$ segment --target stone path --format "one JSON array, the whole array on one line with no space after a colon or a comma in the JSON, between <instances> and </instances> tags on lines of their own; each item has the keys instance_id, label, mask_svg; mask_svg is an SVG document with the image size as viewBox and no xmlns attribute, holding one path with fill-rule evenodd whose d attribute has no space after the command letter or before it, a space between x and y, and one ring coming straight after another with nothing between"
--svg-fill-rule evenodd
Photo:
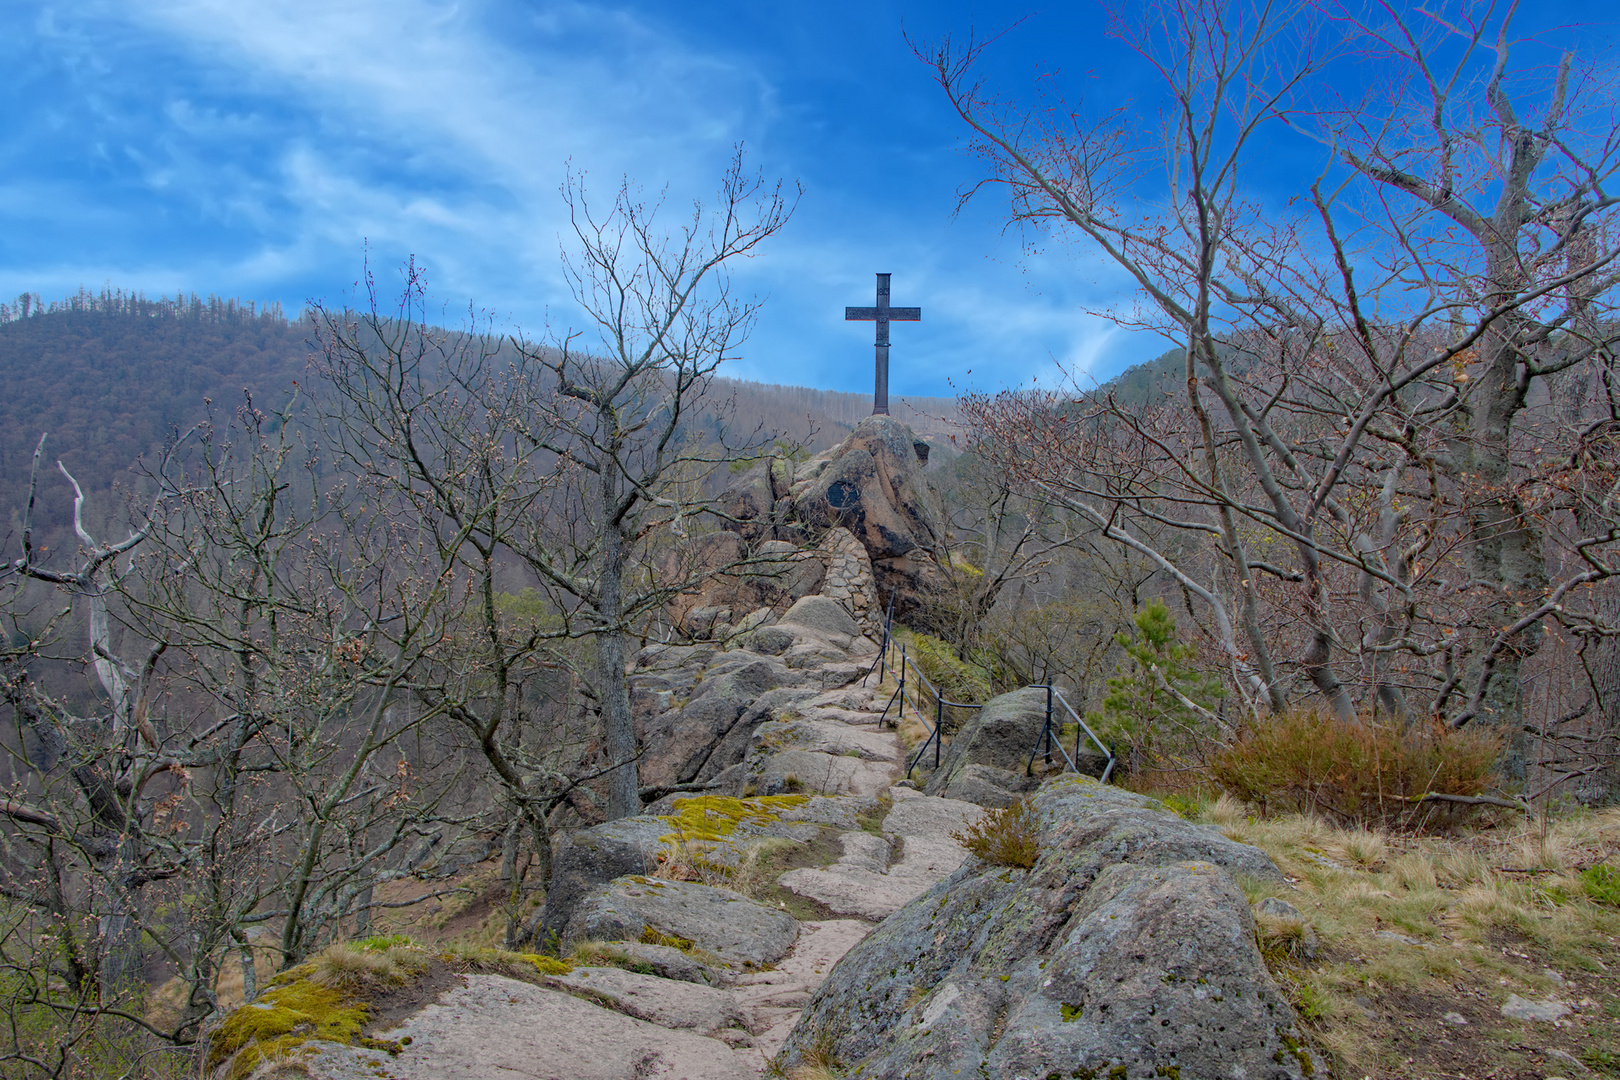
<instances>
[{"instance_id":1,"label":"stone path","mask_svg":"<svg viewBox=\"0 0 1620 1080\"><path fill-rule=\"evenodd\" d=\"M581 967L546 988L498 976L475 974L387 1034L388 1039L410 1040L398 1056L322 1043L306 1063L311 1075L336 1080L441 1080L501 1076L522 1080L644 1080L751 1080L764 1076L810 998L839 959L886 917L960 866L966 853L949 835L982 812L977 806L892 786L899 778L905 754L893 729L877 727L882 701L875 698L875 676L820 693L756 729L750 754L750 779L763 793L794 778L809 790L865 800L889 792L894 800L877 833L853 829L840 834L843 855L830 867L793 870L779 879L784 886L848 918L800 923L798 940L784 958L764 970L741 972L726 986L709 986L605 967Z\"/></svg>"},{"instance_id":2,"label":"stone path","mask_svg":"<svg viewBox=\"0 0 1620 1080\"><path fill-rule=\"evenodd\" d=\"M905 788L893 788L894 806L881 827L894 840L864 832L846 832L840 837L844 854L835 864L823 869L798 869L785 874L778 880L794 892L816 900L835 912L877 921L895 912L960 866L966 853L949 835L983 814L975 804L927 796Z\"/></svg>"}]
</instances>

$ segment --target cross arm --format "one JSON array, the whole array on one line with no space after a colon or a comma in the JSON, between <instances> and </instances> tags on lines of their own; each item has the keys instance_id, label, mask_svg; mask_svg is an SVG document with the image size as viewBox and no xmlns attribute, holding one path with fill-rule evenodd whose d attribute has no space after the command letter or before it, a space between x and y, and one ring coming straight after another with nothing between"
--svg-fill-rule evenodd
<instances>
[{"instance_id":1,"label":"cross arm","mask_svg":"<svg viewBox=\"0 0 1620 1080\"><path fill-rule=\"evenodd\" d=\"M921 307L891 307L884 309L873 307L846 307L845 321L876 321L881 315L892 321L921 321Z\"/></svg>"}]
</instances>

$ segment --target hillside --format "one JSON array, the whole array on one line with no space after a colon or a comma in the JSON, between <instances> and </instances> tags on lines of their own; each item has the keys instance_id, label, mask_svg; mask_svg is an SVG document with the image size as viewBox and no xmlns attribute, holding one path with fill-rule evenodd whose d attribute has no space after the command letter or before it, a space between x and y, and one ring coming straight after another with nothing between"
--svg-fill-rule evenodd
<instances>
[{"instance_id":1,"label":"hillside","mask_svg":"<svg viewBox=\"0 0 1620 1080\"><path fill-rule=\"evenodd\" d=\"M287 319L281 310L210 296L152 300L114 290L81 293L47 306L31 302L0 307L0 477L0 511L12 536L20 532L32 454L42 434L48 434L44 465L62 460L89 492L107 493L121 478L128 481L137 459L159 452L165 441L206 415L208 400L220 408L234 409L247 389L261 402L279 402L303 376L314 343L307 319ZM716 387L719 398L736 398L736 426L803 443L813 452L835 445L870 411L870 394L720 379ZM39 486L35 518L36 543L60 543L71 520L70 488L55 475ZM893 413L927 438L948 435L956 409L955 399L894 396ZM91 500L96 521L120 517L118 502L105 498Z\"/></svg>"}]
</instances>

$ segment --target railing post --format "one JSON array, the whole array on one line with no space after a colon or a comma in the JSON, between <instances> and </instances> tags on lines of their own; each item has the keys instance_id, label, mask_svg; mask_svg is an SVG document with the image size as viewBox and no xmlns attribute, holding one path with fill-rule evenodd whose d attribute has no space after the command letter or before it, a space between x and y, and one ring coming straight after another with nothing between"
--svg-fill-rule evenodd
<instances>
[{"instance_id":1,"label":"railing post","mask_svg":"<svg viewBox=\"0 0 1620 1080\"><path fill-rule=\"evenodd\" d=\"M934 768L938 770L940 763L940 750L942 739L942 727L944 700L936 694L936 712Z\"/></svg>"},{"instance_id":2,"label":"railing post","mask_svg":"<svg viewBox=\"0 0 1620 1080\"><path fill-rule=\"evenodd\" d=\"M905 648L902 644L901 653L901 662L899 666L899 687L898 691L899 710L896 723L896 730L898 730L899 723L903 716L904 706L906 701L905 694L907 667Z\"/></svg>"},{"instance_id":3,"label":"railing post","mask_svg":"<svg viewBox=\"0 0 1620 1080\"><path fill-rule=\"evenodd\" d=\"M1053 688L1050 678L1046 687L1046 697L1045 720L1043 731L1044 758L1046 766L1050 768L1052 761L1052 754L1051 750L1053 741L1052 726Z\"/></svg>"}]
</instances>

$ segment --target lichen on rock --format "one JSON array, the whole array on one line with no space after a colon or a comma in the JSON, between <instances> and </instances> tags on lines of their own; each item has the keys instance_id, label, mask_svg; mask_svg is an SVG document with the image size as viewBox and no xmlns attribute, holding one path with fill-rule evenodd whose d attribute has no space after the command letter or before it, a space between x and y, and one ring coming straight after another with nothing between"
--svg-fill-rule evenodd
<instances>
[{"instance_id":1,"label":"lichen on rock","mask_svg":"<svg viewBox=\"0 0 1620 1080\"><path fill-rule=\"evenodd\" d=\"M830 1054L864 1079L1109 1075L1134 1080L1163 1076L1246 1076L1253 1080L1299 1080L1315 1066L1297 1036L1292 1008L1273 982L1257 949L1251 910L1229 872L1281 878L1264 853L1174 817L1149 799L1079 778L1050 782L1034 796L1038 857L1029 871L971 862L890 917L842 960L806 1008L778 1063L790 1069L810 1054Z\"/></svg>"}]
</instances>

